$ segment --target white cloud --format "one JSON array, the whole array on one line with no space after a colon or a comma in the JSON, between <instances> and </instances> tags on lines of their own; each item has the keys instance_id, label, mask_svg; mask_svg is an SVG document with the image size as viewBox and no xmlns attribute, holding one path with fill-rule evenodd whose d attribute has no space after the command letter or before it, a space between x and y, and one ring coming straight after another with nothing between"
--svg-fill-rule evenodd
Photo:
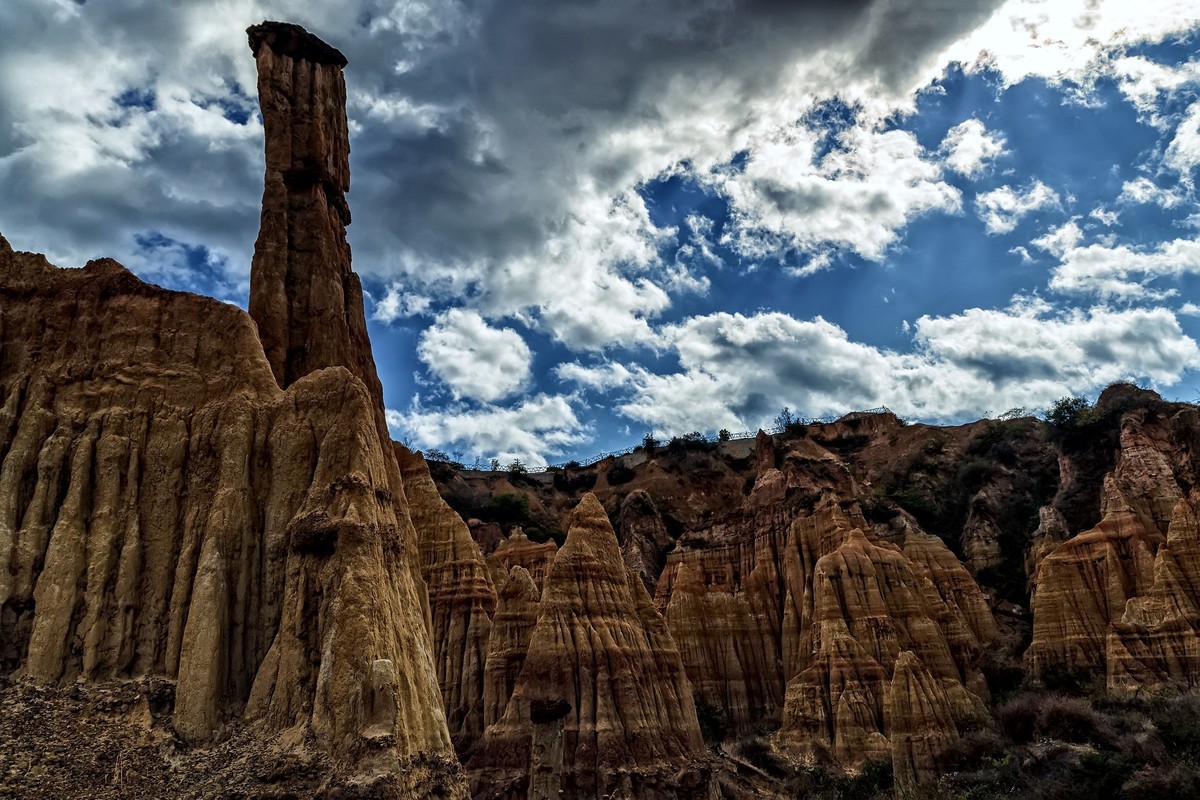
<instances>
[{"instance_id":1,"label":"white cloud","mask_svg":"<svg viewBox=\"0 0 1200 800\"><path fill-rule=\"evenodd\" d=\"M984 123L977 119L971 118L957 125L948 131L940 147L940 151L945 153L944 162L948 168L968 178L975 178L982 174L990 162L1004 154L1005 139L1000 134L988 131Z\"/></svg>"},{"instance_id":2,"label":"white cloud","mask_svg":"<svg viewBox=\"0 0 1200 800\"><path fill-rule=\"evenodd\" d=\"M1089 214L1091 218L1095 219L1102 224L1109 227L1116 225L1119 221L1120 216L1119 212L1106 209L1101 206L1092 210Z\"/></svg>"},{"instance_id":3,"label":"white cloud","mask_svg":"<svg viewBox=\"0 0 1200 800\"><path fill-rule=\"evenodd\" d=\"M1057 257L1062 258L1069 252L1077 248L1084 235L1076 220L1080 218L1076 217L1064 224L1033 240L1032 245Z\"/></svg>"},{"instance_id":4,"label":"white cloud","mask_svg":"<svg viewBox=\"0 0 1200 800\"><path fill-rule=\"evenodd\" d=\"M1173 208L1183 201L1184 197L1179 191L1162 187L1145 177L1140 177L1132 181L1126 181L1123 185L1118 201L1130 203L1155 204L1167 209Z\"/></svg>"},{"instance_id":5,"label":"white cloud","mask_svg":"<svg viewBox=\"0 0 1200 800\"><path fill-rule=\"evenodd\" d=\"M1178 310L1178 314L1189 316L1200 316L1200 305L1190 302L1185 302Z\"/></svg>"},{"instance_id":6,"label":"white cloud","mask_svg":"<svg viewBox=\"0 0 1200 800\"><path fill-rule=\"evenodd\" d=\"M633 373L624 365L617 363L607 363L596 366L584 366L576 362L570 362L557 366L554 371L560 380L574 383L582 387L604 392L629 385L633 379Z\"/></svg>"},{"instance_id":7,"label":"white cloud","mask_svg":"<svg viewBox=\"0 0 1200 800\"><path fill-rule=\"evenodd\" d=\"M262 131L254 113L255 74L242 29L263 18L295 19L347 53L355 220L349 231L358 270L383 279L388 290L372 312L375 319L433 325L422 338L431 370L459 397L492 401L530 386L529 348L517 333L485 322L513 317L576 350L602 350L613 343L659 345L658 326L678 294L707 292L709 271L721 268L711 224L688 221L678 258L662 258L681 233L652 220L638 191L659 177L680 173L724 192L734 206L727 242L750 260L796 254L798 275L834 267L838 248L880 261L920 214L959 212L962 198L944 179L948 169L976 175L1004 144L977 119L957 125L937 152L928 152L909 134L880 124L895 111L913 108L912 90L938 74L951 55L997 66L1009 82L1031 73L1072 80L1110 67L1110 45L1152 39L1194 25L1192 2L1044 2L980 0L849 3L738 4L720 0L659 4L622 0L584 6L534 0L481 7L428 1L358 0L349 6L281 0L222 0L218 3L88 3L9 0L0 6L0 186L0 221L15 246L43 251L67 266L106 253L185 282L191 244L164 247L159 264L137 246L133 234L155 230L174 243L203 243L220 286L244 288L261 196ZM417 406L394 421L411 420L431 446L487 441L514 454L583 435L568 399L539 395L512 408L450 409L451 427L435 425L436 409ZM836 94L861 110L830 153L818 158L817 131L797 122L816 102ZM850 357L891 364L900 357L852 342L820 319L801 331L814 346L831 341L842 379L851 381ZM1119 67L1127 97L1156 97L1177 79L1139 62ZM642 376L581 367L559 375L587 387L586 377L632 387ZM1168 155L1179 170L1194 162L1190 127L1183 124ZM448 304L472 306L461 318L433 315ZM702 340L700 322L670 327ZM746 153L744 172L726 167L735 153ZM1055 246L1065 255L1075 246L1067 230ZM752 317L765 345L770 350L767 321ZM1002 226L1018 210L998 210ZM538 410L553 423L537 428ZM483 430L512 423L512 432Z\"/></svg>"},{"instance_id":8,"label":"white cloud","mask_svg":"<svg viewBox=\"0 0 1200 800\"><path fill-rule=\"evenodd\" d=\"M663 285L688 281L688 272L661 264L657 249L665 234L651 223L645 204L636 194L628 193L611 202L588 191L574 201L574 214L563 222L562 230L549 238L534 252L512 257L485 280L479 302L481 308L494 315L513 313L531 325L540 325L557 339L576 349L601 349L609 345L642 342L654 339L649 321L671 305ZM691 284L694 291L704 288L703 281Z\"/></svg>"},{"instance_id":9,"label":"white cloud","mask_svg":"<svg viewBox=\"0 0 1200 800\"><path fill-rule=\"evenodd\" d=\"M433 325L422 334L416 352L432 373L448 385L457 399L466 398L488 402L499 400L523 388L530 376L531 352L521 335L511 328L493 329L475 310L451 309L438 316Z\"/></svg>"},{"instance_id":10,"label":"white cloud","mask_svg":"<svg viewBox=\"0 0 1200 800\"><path fill-rule=\"evenodd\" d=\"M488 458L495 457L506 463L515 458L535 468L546 465L545 454L562 453L565 448L583 443L589 436L572 408L570 397L539 394L529 398L510 408L488 405L476 410L461 408L425 408L417 397L408 411L387 410L388 425L399 439L408 440L420 449L435 448Z\"/></svg>"},{"instance_id":11,"label":"white cloud","mask_svg":"<svg viewBox=\"0 0 1200 800\"><path fill-rule=\"evenodd\" d=\"M916 351L905 355L852 341L843 329L821 318L804 321L782 314L718 314L692 319L667 331L680 362L680 371L662 376L634 369L632 395L621 407L621 412L666 433L763 425L784 405L814 416L885 404L900 413L928 419L961 419L1008 407L1045 405L1064 395L1084 393L1118 379L1141 378L1164 384L1176 383L1186 370L1200 367L1200 350L1168 309L1097 309L1058 312L1039 301L1019 300L1005 310L972 309L949 317L920 317L913 332Z\"/></svg>"},{"instance_id":12,"label":"white cloud","mask_svg":"<svg viewBox=\"0 0 1200 800\"><path fill-rule=\"evenodd\" d=\"M392 283L387 286L384 297L375 305L371 315L373 319L387 323L394 322L399 319L426 313L432 307L432 299L426 295L417 294L407 291L403 285L398 283Z\"/></svg>"},{"instance_id":13,"label":"white cloud","mask_svg":"<svg viewBox=\"0 0 1200 800\"><path fill-rule=\"evenodd\" d=\"M1108 240L1083 245L1083 233L1073 219L1068 223L1035 240L1031 243L1055 256L1060 262L1052 271L1049 287L1058 291L1077 294L1094 294L1100 297L1122 299L1160 299L1176 293L1173 289L1161 290L1152 288L1150 284L1160 279L1200 273L1200 241L1181 239L1164 242L1152 248L1136 248L1126 245L1117 245Z\"/></svg>"},{"instance_id":14,"label":"white cloud","mask_svg":"<svg viewBox=\"0 0 1200 800\"><path fill-rule=\"evenodd\" d=\"M942 180L941 169L908 131L880 130L867 123L853 126L840 135L841 146L817 160L816 132L801 128L778 131L753 143L744 171L725 174L719 180L720 190L729 198L733 218L723 241L751 260L781 258L790 252L809 253L832 245L855 252L870 260L880 261L910 220L929 211L957 212L962 204L959 191ZM817 258L816 269L829 263Z\"/></svg>"},{"instance_id":15,"label":"white cloud","mask_svg":"<svg viewBox=\"0 0 1200 800\"><path fill-rule=\"evenodd\" d=\"M139 257L134 234L159 234L175 241L201 244L218 256L224 274L212 277L232 284L245 283L261 190L262 129L255 119L254 66L246 48L242 14L263 12L249 2L229 3L226 16L202 4L140 10L133 15L114 8L62 3L52 9L18 0L0 6L0 29L5 30L6 45L0 52L0 185L5 185L0 215L15 246L44 251L54 261L69 267L101 255L117 256L153 279L169 280Z\"/></svg>"},{"instance_id":16,"label":"white cloud","mask_svg":"<svg viewBox=\"0 0 1200 800\"><path fill-rule=\"evenodd\" d=\"M1163 161L1164 165L1180 173L1182 179L1189 187L1192 183L1191 171L1200 164L1200 102L1195 102L1190 106L1176 129L1175 135L1167 148Z\"/></svg>"},{"instance_id":17,"label":"white cloud","mask_svg":"<svg viewBox=\"0 0 1200 800\"><path fill-rule=\"evenodd\" d=\"M1034 260L1027 248L1023 246L1016 246L1008 251L1009 254L1018 255L1023 263L1026 264L1032 263Z\"/></svg>"},{"instance_id":18,"label":"white cloud","mask_svg":"<svg viewBox=\"0 0 1200 800\"><path fill-rule=\"evenodd\" d=\"M1171 96L1181 88L1200 81L1200 62L1192 61L1176 67L1159 64L1143 56L1120 56L1112 61L1107 70L1117 79L1118 89L1149 122L1158 127L1164 127L1170 122L1161 110L1163 95Z\"/></svg>"},{"instance_id":19,"label":"white cloud","mask_svg":"<svg viewBox=\"0 0 1200 800\"><path fill-rule=\"evenodd\" d=\"M1006 83L1011 85L1033 75L1056 81L1069 80L1086 84L1108 69L1107 56L1115 49L1140 42L1159 41L1173 34L1187 33L1200 21L1200 15L1193 0L1051 0L1009 0L996 10L988 21L948 48L944 57L977 66L988 66L1000 71Z\"/></svg>"},{"instance_id":20,"label":"white cloud","mask_svg":"<svg viewBox=\"0 0 1200 800\"><path fill-rule=\"evenodd\" d=\"M1022 189L1016 189L1007 185L977 196L975 204L977 212L985 224L986 231L990 234L1008 233L1015 229L1020 220L1033 211L1049 208L1061 208L1061 202L1057 193L1038 179Z\"/></svg>"}]
</instances>

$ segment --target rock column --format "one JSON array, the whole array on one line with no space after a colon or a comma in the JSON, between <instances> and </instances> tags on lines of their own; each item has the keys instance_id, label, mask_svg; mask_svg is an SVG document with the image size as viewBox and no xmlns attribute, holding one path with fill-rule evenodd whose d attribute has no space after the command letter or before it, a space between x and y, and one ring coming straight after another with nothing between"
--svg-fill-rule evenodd
<instances>
[{"instance_id":1,"label":"rock column","mask_svg":"<svg viewBox=\"0 0 1200 800\"><path fill-rule=\"evenodd\" d=\"M350 188L348 127L346 117L346 91L342 70L347 62L342 53L296 25L268 21L248 29L249 43L257 61L259 96L264 125L266 164L261 223L253 257L249 307L277 382L283 389L314 370L343 365L365 383L376 403L382 437L387 435L382 413L382 388L376 373L365 322L360 280L353 270L345 231L352 218L344 195Z\"/></svg>"}]
</instances>

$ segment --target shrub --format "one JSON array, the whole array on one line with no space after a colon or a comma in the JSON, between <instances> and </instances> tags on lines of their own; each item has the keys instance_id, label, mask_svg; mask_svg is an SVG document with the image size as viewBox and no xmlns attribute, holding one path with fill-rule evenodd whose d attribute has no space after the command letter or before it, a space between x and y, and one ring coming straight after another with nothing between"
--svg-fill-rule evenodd
<instances>
[{"instance_id":1,"label":"shrub","mask_svg":"<svg viewBox=\"0 0 1200 800\"><path fill-rule=\"evenodd\" d=\"M833 798L838 796L839 776L835 775L828 767L821 765L804 765L795 770L787 783L788 792L793 797L815 800L817 798Z\"/></svg>"},{"instance_id":2,"label":"shrub","mask_svg":"<svg viewBox=\"0 0 1200 800\"><path fill-rule=\"evenodd\" d=\"M1166 768L1145 768L1135 771L1122 787L1122 796L1131 800L1166 800L1172 798L1200 797L1200 773L1195 766L1188 764L1179 764Z\"/></svg>"},{"instance_id":3,"label":"shrub","mask_svg":"<svg viewBox=\"0 0 1200 800\"><path fill-rule=\"evenodd\" d=\"M1152 719L1164 744L1173 755L1200 765L1200 697L1193 695L1186 695L1167 702L1152 713Z\"/></svg>"},{"instance_id":4,"label":"shrub","mask_svg":"<svg viewBox=\"0 0 1200 800\"><path fill-rule=\"evenodd\" d=\"M728 733L729 719L724 709L707 703L697 696L694 701L702 735L706 744L713 745L718 744L724 740Z\"/></svg>"},{"instance_id":5,"label":"shrub","mask_svg":"<svg viewBox=\"0 0 1200 800\"><path fill-rule=\"evenodd\" d=\"M734 747L734 754L765 772L775 777L782 777L786 775L787 771L786 763L774 751L768 739L764 737L751 735L741 738Z\"/></svg>"},{"instance_id":6,"label":"shrub","mask_svg":"<svg viewBox=\"0 0 1200 800\"><path fill-rule=\"evenodd\" d=\"M1004 732L1009 738L1018 743L1026 743L1032 741L1037 731L1037 722L1041 697L1034 694L1025 694L1017 696L1000 706L997 710L997 716Z\"/></svg>"},{"instance_id":7,"label":"shrub","mask_svg":"<svg viewBox=\"0 0 1200 800\"><path fill-rule=\"evenodd\" d=\"M786 405L774 419L774 429L780 433L797 434L802 434L804 431L804 424L803 420L793 414Z\"/></svg>"},{"instance_id":8,"label":"shrub","mask_svg":"<svg viewBox=\"0 0 1200 800\"><path fill-rule=\"evenodd\" d=\"M1107 719L1093 708L1086 700L1050 695L1043 699L1038 718L1038 728L1041 735L1071 743L1080 744L1111 745L1115 739L1115 733Z\"/></svg>"},{"instance_id":9,"label":"shrub","mask_svg":"<svg viewBox=\"0 0 1200 800\"><path fill-rule=\"evenodd\" d=\"M1091 744L1103 747L1115 746L1117 736L1113 726L1103 714L1095 710L1087 700L1054 694L1038 694L1030 693L1017 696L999 707L998 716L1006 734L1014 741L1020 743L1029 742L1037 738L1048 738L1075 744Z\"/></svg>"},{"instance_id":10,"label":"shrub","mask_svg":"<svg viewBox=\"0 0 1200 800\"><path fill-rule=\"evenodd\" d=\"M941 761L946 769L959 771L973 769L984 764L986 759L1003 759L1005 748L1005 741L997 731L991 728L983 728L966 733L951 743L941 754Z\"/></svg>"},{"instance_id":11,"label":"shrub","mask_svg":"<svg viewBox=\"0 0 1200 800\"><path fill-rule=\"evenodd\" d=\"M620 463L616 463L607 473L607 478L609 486L614 486L629 482L635 477L635 471L631 468L627 467Z\"/></svg>"},{"instance_id":12,"label":"shrub","mask_svg":"<svg viewBox=\"0 0 1200 800\"><path fill-rule=\"evenodd\" d=\"M1063 431L1077 427L1091 407L1085 398L1074 396L1060 398L1046 414L1045 421L1058 430Z\"/></svg>"},{"instance_id":13,"label":"shrub","mask_svg":"<svg viewBox=\"0 0 1200 800\"><path fill-rule=\"evenodd\" d=\"M529 499L525 494L511 493L499 493L493 497L481 511L481 517L487 520L497 522L506 532L516 525L527 526L530 520Z\"/></svg>"},{"instance_id":14,"label":"shrub","mask_svg":"<svg viewBox=\"0 0 1200 800\"><path fill-rule=\"evenodd\" d=\"M598 477L595 472L590 472L572 475L563 472L559 472L554 475L553 479L555 488L559 491L568 492L577 492L591 490L594 486Z\"/></svg>"},{"instance_id":15,"label":"shrub","mask_svg":"<svg viewBox=\"0 0 1200 800\"><path fill-rule=\"evenodd\" d=\"M973 493L982 487L993 475L995 471L995 463L987 459L973 456L960 467L958 477L959 484L966 493Z\"/></svg>"},{"instance_id":16,"label":"shrub","mask_svg":"<svg viewBox=\"0 0 1200 800\"><path fill-rule=\"evenodd\" d=\"M843 800L871 800L889 795L893 784L893 768L890 760L874 760L865 762L856 774L842 777L839 781L837 797Z\"/></svg>"},{"instance_id":17,"label":"shrub","mask_svg":"<svg viewBox=\"0 0 1200 800\"><path fill-rule=\"evenodd\" d=\"M1132 775L1137 766L1119 754L1084 752L1070 771L1066 785L1059 791L1050 795L1057 800L1107 800L1120 797L1123 785Z\"/></svg>"}]
</instances>

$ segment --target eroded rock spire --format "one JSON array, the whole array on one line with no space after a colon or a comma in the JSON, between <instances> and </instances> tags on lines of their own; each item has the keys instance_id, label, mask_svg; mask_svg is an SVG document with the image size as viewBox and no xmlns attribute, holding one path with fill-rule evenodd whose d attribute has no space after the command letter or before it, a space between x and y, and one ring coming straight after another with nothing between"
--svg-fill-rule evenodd
<instances>
[{"instance_id":1,"label":"eroded rock spire","mask_svg":"<svg viewBox=\"0 0 1200 800\"><path fill-rule=\"evenodd\" d=\"M253 256L249 307L277 382L285 388L310 372L332 366L344 366L364 382L378 404L382 422L382 393L367 335L360 280L352 270L346 227L352 218L345 197L350 185L346 92L342 69L348 63L341 52L294 24L266 22L248 28L249 45L257 61L260 105L264 122L266 165L260 229Z\"/></svg>"}]
</instances>

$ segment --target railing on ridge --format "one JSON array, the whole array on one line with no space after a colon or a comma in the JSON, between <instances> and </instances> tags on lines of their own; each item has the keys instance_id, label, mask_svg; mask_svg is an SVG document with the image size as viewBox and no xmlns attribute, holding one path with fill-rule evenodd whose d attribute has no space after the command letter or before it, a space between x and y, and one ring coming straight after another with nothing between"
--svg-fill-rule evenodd
<instances>
[{"instance_id":1,"label":"railing on ridge","mask_svg":"<svg viewBox=\"0 0 1200 800\"><path fill-rule=\"evenodd\" d=\"M543 468L525 470L530 474L539 474L568 468L581 468L593 465L607 458L629 455L643 448L643 442L621 450L602 452L587 459L576 459L556 464L548 464ZM828 415L820 417L793 417L793 424L801 426L820 424L830 424L848 416L893 413L887 406L882 406L869 409L849 412L839 416ZM695 434L674 438L695 442L701 441L712 444L718 444L725 441L736 441L755 438L758 432L757 430L731 433L724 439L718 434L696 436ZM784 432L784 426L774 426L762 429L768 434L777 435ZM663 447L668 446L670 439L658 445Z\"/></svg>"}]
</instances>

